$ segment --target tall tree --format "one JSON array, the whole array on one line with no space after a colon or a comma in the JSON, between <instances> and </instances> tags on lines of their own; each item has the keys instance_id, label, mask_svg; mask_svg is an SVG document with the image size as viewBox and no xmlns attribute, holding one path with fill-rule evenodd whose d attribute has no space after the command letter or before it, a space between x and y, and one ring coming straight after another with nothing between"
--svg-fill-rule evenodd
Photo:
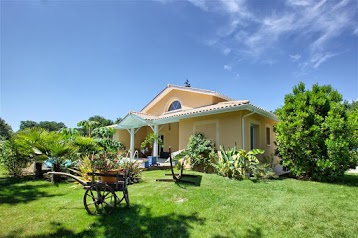
<instances>
[{"instance_id":1,"label":"tall tree","mask_svg":"<svg viewBox=\"0 0 358 238\"><path fill-rule=\"evenodd\" d=\"M7 140L10 139L11 136L13 132L11 126L6 123L1 117L0 120L0 142L3 138L3 140Z\"/></svg>"},{"instance_id":2,"label":"tall tree","mask_svg":"<svg viewBox=\"0 0 358 238\"><path fill-rule=\"evenodd\" d=\"M351 102L348 107L348 112L347 112L350 125L351 129L353 132L353 136L351 137L352 143L353 144L354 144L355 151L358 151L358 100ZM358 157L358 152L356 156Z\"/></svg>"},{"instance_id":3,"label":"tall tree","mask_svg":"<svg viewBox=\"0 0 358 238\"><path fill-rule=\"evenodd\" d=\"M49 131L58 131L62 129L62 128L66 128L66 125L65 124L61 122L49 121L42 121L38 123L38 127L45 129Z\"/></svg>"},{"instance_id":4,"label":"tall tree","mask_svg":"<svg viewBox=\"0 0 358 238\"><path fill-rule=\"evenodd\" d=\"M114 124L118 124L122 119L123 118L119 117L115 119L117 120L114 121Z\"/></svg>"},{"instance_id":5,"label":"tall tree","mask_svg":"<svg viewBox=\"0 0 358 238\"><path fill-rule=\"evenodd\" d=\"M294 175L309 178L316 180L336 180L343 176L345 171L356 166L357 162L355 147L355 142L352 138L354 134L353 127L350 123L346 108L342 102L342 96L329 85L319 86L314 84L311 90L306 90L305 86L302 82L293 88L293 93L286 95L284 106L276 111L279 121L275 127L278 154L282 159L282 164L290 170Z\"/></svg>"},{"instance_id":6,"label":"tall tree","mask_svg":"<svg viewBox=\"0 0 358 238\"><path fill-rule=\"evenodd\" d=\"M20 121L20 130L25 130L23 129L37 127L38 125L38 123L34 121L28 120L24 121Z\"/></svg>"},{"instance_id":7,"label":"tall tree","mask_svg":"<svg viewBox=\"0 0 358 238\"><path fill-rule=\"evenodd\" d=\"M37 127L45 129L49 131L58 131L63 128L67 128L65 124L61 122L49 121L42 121L38 123L34 121L26 120L28 121L21 121L20 124L20 130L25 130L23 129Z\"/></svg>"},{"instance_id":8,"label":"tall tree","mask_svg":"<svg viewBox=\"0 0 358 238\"><path fill-rule=\"evenodd\" d=\"M97 115L91 117L87 120L90 121L95 121L99 123L97 124L93 128L103 127L108 126L114 124L112 120L104 118L104 117Z\"/></svg>"}]
</instances>

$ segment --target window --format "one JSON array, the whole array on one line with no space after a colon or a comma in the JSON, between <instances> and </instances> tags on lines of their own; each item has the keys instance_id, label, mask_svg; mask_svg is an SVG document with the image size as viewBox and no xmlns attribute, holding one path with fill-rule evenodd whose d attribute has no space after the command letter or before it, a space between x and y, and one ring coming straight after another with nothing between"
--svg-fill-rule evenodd
<instances>
[{"instance_id":1,"label":"window","mask_svg":"<svg viewBox=\"0 0 358 238\"><path fill-rule=\"evenodd\" d=\"M271 145L271 131L269 127L266 127L266 145L269 146Z\"/></svg>"},{"instance_id":2,"label":"window","mask_svg":"<svg viewBox=\"0 0 358 238\"><path fill-rule=\"evenodd\" d=\"M258 147L257 142L259 129L258 131L258 125L256 125L252 124L250 127L250 149L253 150L251 149L256 149Z\"/></svg>"},{"instance_id":3,"label":"window","mask_svg":"<svg viewBox=\"0 0 358 238\"><path fill-rule=\"evenodd\" d=\"M178 110L181 109L181 103L178 101L174 101L174 103L173 101L169 107L168 111Z\"/></svg>"}]
</instances>

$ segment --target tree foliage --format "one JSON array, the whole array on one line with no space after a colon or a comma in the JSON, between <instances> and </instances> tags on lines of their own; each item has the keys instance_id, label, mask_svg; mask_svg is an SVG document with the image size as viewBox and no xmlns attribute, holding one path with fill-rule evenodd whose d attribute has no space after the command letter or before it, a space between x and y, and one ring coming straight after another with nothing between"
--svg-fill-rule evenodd
<instances>
[{"instance_id":1,"label":"tree foliage","mask_svg":"<svg viewBox=\"0 0 358 238\"><path fill-rule=\"evenodd\" d=\"M25 130L23 129L37 127L38 125L38 123L34 121L28 120L24 121L20 121L20 130Z\"/></svg>"},{"instance_id":2,"label":"tree foliage","mask_svg":"<svg viewBox=\"0 0 358 238\"><path fill-rule=\"evenodd\" d=\"M91 117L87 120L90 121L96 121L99 123L93 128L103 127L108 126L114 124L112 120L104 118L104 117L97 115Z\"/></svg>"},{"instance_id":3,"label":"tree foliage","mask_svg":"<svg viewBox=\"0 0 358 238\"><path fill-rule=\"evenodd\" d=\"M62 129L62 128L66 128L66 125L65 124L61 122L49 121L42 121L38 123L38 127L45 129L51 132L52 131L58 131Z\"/></svg>"},{"instance_id":4,"label":"tree foliage","mask_svg":"<svg viewBox=\"0 0 358 238\"><path fill-rule=\"evenodd\" d=\"M78 122L77 125L78 126L86 131L87 136L90 137L91 137L91 133L94 128L98 127L99 122L95 121L88 120L85 120Z\"/></svg>"},{"instance_id":5,"label":"tree foliage","mask_svg":"<svg viewBox=\"0 0 358 238\"><path fill-rule=\"evenodd\" d=\"M11 126L6 123L1 117L0 119L0 141L3 140L11 139L10 138L13 132Z\"/></svg>"},{"instance_id":6,"label":"tree foliage","mask_svg":"<svg viewBox=\"0 0 358 238\"><path fill-rule=\"evenodd\" d=\"M11 138L0 143L0 162L8 172L12 176L22 176L23 167L24 169L32 159L33 151L26 141L22 139L18 134L14 134Z\"/></svg>"},{"instance_id":7,"label":"tree foliage","mask_svg":"<svg viewBox=\"0 0 358 238\"><path fill-rule=\"evenodd\" d=\"M49 121L42 121L38 123L34 121L28 120L26 121L21 121L20 124L20 130L24 130L24 129L37 127L45 129L49 131L58 131L62 129L62 128L66 128L66 126L65 124L61 122Z\"/></svg>"},{"instance_id":8,"label":"tree foliage","mask_svg":"<svg viewBox=\"0 0 358 238\"><path fill-rule=\"evenodd\" d=\"M93 128L92 135L92 136L100 138L112 138L113 134L114 134L115 130L114 128L104 127L99 127L94 129Z\"/></svg>"},{"instance_id":9,"label":"tree foliage","mask_svg":"<svg viewBox=\"0 0 358 238\"><path fill-rule=\"evenodd\" d=\"M293 93L286 95L284 106L276 111L279 121L275 127L277 139L277 153L282 159L281 163L291 171L294 175L309 178L316 180L336 180L343 176L345 171L357 165L357 159L355 155L355 149L357 145L357 140L354 136L354 126L357 124L351 122L346 109L342 102L342 96L329 85L320 86L318 85L313 85L312 90L306 90L305 86L302 82L293 88Z\"/></svg>"}]
</instances>

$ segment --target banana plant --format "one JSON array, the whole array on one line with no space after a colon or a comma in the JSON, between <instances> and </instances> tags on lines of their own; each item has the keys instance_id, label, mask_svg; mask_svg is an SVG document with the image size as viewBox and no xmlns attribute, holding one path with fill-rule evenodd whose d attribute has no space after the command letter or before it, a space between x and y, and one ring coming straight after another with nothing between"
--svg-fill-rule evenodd
<instances>
[{"instance_id":1,"label":"banana plant","mask_svg":"<svg viewBox=\"0 0 358 238\"><path fill-rule=\"evenodd\" d=\"M259 161L256 156L256 155L265 153L264 152L264 150L258 149L254 149L247 152L245 150L241 149L238 153L238 160L239 160L242 167L241 168L241 174L245 177L250 177L250 176L252 172L256 167L259 163Z\"/></svg>"},{"instance_id":2,"label":"banana plant","mask_svg":"<svg viewBox=\"0 0 358 238\"><path fill-rule=\"evenodd\" d=\"M220 146L220 150L218 158L215 164L213 164L214 168L216 169L217 173L225 177L233 178L238 179L248 178L259 163L259 161L256 156L256 155L264 153L264 150L256 149L247 152L244 150L238 150L236 145L232 148L228 147L226 150L224 146Z\"/></svg>"},{"instance_id":3,"label":"banana plant","mask_svg":"<svg viewBox=\"0 0 358 238\"><path fill-rule=\"evenodd\" d=\"M101 127L93 129L92 134L95 137L108 139L112 138L113 134L114 134L115 130L114 128L104 127Z\"/></svg>"}]
</instances>

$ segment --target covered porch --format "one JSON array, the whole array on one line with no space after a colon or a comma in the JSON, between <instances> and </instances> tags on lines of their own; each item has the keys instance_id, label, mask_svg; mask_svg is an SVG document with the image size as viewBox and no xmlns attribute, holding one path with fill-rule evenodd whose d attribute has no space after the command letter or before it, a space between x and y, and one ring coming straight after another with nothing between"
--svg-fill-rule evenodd
<instances>
[{"instance_id":1,"label":"covered porch","mask_svg":"<svg viewBox=\"0 0 358 238\"><path fill-rule=\"evenodd\" d=\"M116 131L114 135L114 139L120 141L130 153L130 158L143 158L144 154L140 146L145 139L148 134L153 133L159 136L163 142L160 146L156 140L152 147L148 149L147 153L149 153L154 156L158 158L162 158L167 159L169 155L169 147L173 151L179 150L179 121L173 118L169 120L162 121L155 120L156 116L140 113L135 112L131 112L115 127ZM139 151L138 155L135 151Z\"/></svg>"}]
</instances>

